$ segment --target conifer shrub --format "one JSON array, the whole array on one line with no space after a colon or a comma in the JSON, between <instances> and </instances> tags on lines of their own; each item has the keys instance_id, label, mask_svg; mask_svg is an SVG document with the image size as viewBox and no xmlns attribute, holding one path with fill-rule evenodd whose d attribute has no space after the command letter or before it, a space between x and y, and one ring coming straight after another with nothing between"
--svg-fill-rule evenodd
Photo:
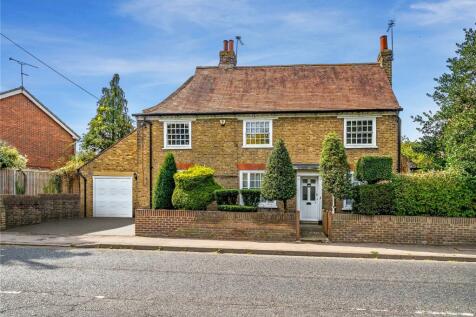
<instances>
[{"instance_id":1,"label":"conifer shrub","mask_svg":"<svg viewBox=\"0 0 476 317\"><path fill-rule=\"evenodd\" d=\"M165 157L164 161L159 170L158 177L154 188L153 195L152 208L157 209L173 209L172 197L175 187L175 183L174 176L177 171L176 165L174 157L172 153L167 153Z\"/></svg>"}]
</instances>

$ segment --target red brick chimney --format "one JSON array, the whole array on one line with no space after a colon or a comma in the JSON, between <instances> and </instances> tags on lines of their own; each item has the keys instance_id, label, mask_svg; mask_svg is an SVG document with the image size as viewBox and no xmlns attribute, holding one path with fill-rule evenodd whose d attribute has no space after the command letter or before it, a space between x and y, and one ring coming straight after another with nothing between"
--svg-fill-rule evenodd
<instances>
[{"instance_id":1,"label":"red brick chimney","mask_svg":"<svg viewBox=\"0 0 476 317\"><path fill-rule=\"evenodd\" d=\"M390 84L392 84L392 68L393 54L392 50L388 49L387 36L383 34L380 38L380 51L378 56L377 61L384 70L386 72L388 80L389 80Z\"/></svg>"},{"instance_id":2,"label":"red brick chimney","mask_svg":"<svg viewBox=\"0 0 476 317\"><path fill-rule=\"evenodd\" d=\"M232 40L224 40L224 44L223 49L219 54L220 59L219 63L219 67L230 68L236 66L237 62L236 56L234 50L234 41Z\"/></svg>"}]
</instances>

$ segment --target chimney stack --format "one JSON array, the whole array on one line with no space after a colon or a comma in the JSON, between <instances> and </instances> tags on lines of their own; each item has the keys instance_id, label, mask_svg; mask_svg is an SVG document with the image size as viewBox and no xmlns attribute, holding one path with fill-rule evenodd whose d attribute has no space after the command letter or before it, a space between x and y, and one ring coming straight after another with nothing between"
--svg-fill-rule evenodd
<instances>
[{"instance_id":1,"label":"chimney stack","mask_svg":"<svg viewBox=\"0 0 476 317\"><path fill-rule=\"evenodd\" d=\"M392 50L388 49L387 35L382 35L380 38L380 51L378 56L377 61L387 74L387 78L392 86L392 68L393 54Z\"/></svg>"},{"instance_id":2,"label":"chimney stack","mask_svg":"<svg viewBox=\"0 0 476 317\"><path fill-rule=\"evenodd\" d=\"M231 68L235 66L236 66L237 62L236 56L234 50L234 41L232 40L224 40L224 46L222 51L220 51L219 55L220 59L219 63L219 67L227 68Z\"/></svg>"}]
</instances>

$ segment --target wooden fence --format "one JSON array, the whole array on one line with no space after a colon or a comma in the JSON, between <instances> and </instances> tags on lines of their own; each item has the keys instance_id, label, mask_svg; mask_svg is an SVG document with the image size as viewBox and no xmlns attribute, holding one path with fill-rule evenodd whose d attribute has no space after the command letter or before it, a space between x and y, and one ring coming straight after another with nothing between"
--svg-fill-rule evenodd
<instances>
[{"instance_id":1,"label":"wooden fence","mask_svg":"<svg viewBox=\"0 0 476 317\"><path fill-rule=\"evenodd\" d=\"M4 169L0 169L0 194L16 194L16 188L15 184L18 183L24 185L26 195L35 195L43 193L43 188L47 183L50 175L50 171L38 170L24 170Z\"/></svg>"}]
</instances>

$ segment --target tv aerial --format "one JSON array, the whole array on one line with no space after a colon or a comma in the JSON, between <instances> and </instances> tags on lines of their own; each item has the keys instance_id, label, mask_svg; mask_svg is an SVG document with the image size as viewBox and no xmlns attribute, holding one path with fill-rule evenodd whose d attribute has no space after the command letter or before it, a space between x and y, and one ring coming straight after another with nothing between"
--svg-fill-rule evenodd
<instances>
[{"instance_id":1,"label":"tv aerial","mask_svg":"<svg viewBox=\"0 0 476 317\"><path fill-rule=\"evenodd\" d=\"M8 59L17 63L20 65L21 83L21 87L24 87L24 76L29 76L28 74L24 72L23 67L26 66L32 67L35 68L39 68L39 67L22 61L15 59L11 57Z\"/></svg>"}]
</instances>

